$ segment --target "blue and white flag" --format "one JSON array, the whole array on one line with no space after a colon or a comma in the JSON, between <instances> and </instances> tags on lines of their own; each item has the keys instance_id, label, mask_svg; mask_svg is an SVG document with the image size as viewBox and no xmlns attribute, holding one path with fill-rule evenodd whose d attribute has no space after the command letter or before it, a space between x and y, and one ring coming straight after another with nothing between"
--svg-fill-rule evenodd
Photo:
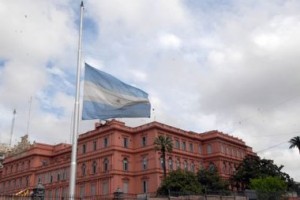
<instances>
[{"instance_id":1,"label":"blue and white flag","mask_svg":"<svg viewBox=\"0 0 300 200\"><path fill-rule=\"evenodd\" d=\"M143 91L139 89L129 85L106 73L96 69L92 67L85 63L84 93L83 98L82 120L98 119L125 118L150 117L150 112L151 106L148 98L148 94Z\"/></svg>"}]
</instances>

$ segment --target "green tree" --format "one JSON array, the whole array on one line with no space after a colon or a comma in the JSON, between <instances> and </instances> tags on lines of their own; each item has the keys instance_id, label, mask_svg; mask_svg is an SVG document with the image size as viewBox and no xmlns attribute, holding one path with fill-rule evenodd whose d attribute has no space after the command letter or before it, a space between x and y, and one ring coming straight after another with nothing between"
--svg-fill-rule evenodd
<instances>
[{"instance_id":1,"label":"green tree","mask_svg":"<svg viewBox=\"0 0 300 200\"><path fill-rule=\"evenodd\" d=\"M163 181L157 192L161 195L165 195L169 194L169 190L173 195L176 194L180 195L189 194L200 194L202 190L202 188L200 184L197 180L197 179L196 175L192 172L180 170L172 171L168 174L168 176Z\"/></svg>"},{"instance_id":2,"label":"green tree","mask_svg":"<svg viewBox=\"0 0 300 200\"><path fill-rule=\"evenodd\" d=\"M290 146L289 148L291 149L292 148L298 148L300 154L300 137L298 136L295 137L289 140Z\"/></svg>"},{"instance_id":3,"label":"green tree","mask_svg":"<svg viewBox=\"0 0 300 200\"><path fill-rule=\"evenodd\" d=\"M244 160L240 164L237 169L236 172L230 179L231 184L239 190L250 189L250 179L264 178L269 176L276 177L274 176L279 177L286 183L289 190L294 190L294 188L295 184L292 178L287 174L281 171L283 168L283 166L278 166L274 164L273 160L263 159L257 156L248 156L244 158Z\"/></svg>"},{"instance_id":4,"label":"green tree","mask_svg":"<svg viewBox=\"0 0 300 200\"><path fill-rule=\"evenodd\" d=\"M269 176L269 177L253 179L251 179L250 184L250 188L257 191L258 199L263 200L277 200L281 199L282 195L286 192L287 186L287 185L284 180L283 180L279 177L273 177Z\"/></svg>"},{"instance_id":5,"label":"green tree","mask_svg":"<svg viewBox=\"0 0 300 200\"><path fill-rule=\"evenodd\" d=\"M163 163L163 169L164 179L165 179L167 175L166 170L166 153L169 152L169 153L172 152L173 148L173 143L170 137L162 135L160 135L154 140L155 150L156 150L160 151L162 155L161 156Z\"/></svg>"},{"instance_id":6,"label":"green tree","mask_svg":"<svg viewBox=\"0 0 300 200\"><path fill-rule=\"evenodd\" d=\"M209 192L209 191L213 192L214 191L222 191L224 192L228 191L228 186L229 186L228 182L225 181L221 179L218 172L215 167L214 168L206 169L202 169L197 172L197 176L198 182L202 185L203 189L204 189Z\"/></svg>"}]
</instances>

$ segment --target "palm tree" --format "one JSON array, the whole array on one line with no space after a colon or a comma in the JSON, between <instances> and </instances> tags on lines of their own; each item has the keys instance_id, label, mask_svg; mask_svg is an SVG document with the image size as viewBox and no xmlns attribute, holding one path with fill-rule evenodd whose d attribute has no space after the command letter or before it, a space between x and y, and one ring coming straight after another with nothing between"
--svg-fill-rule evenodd
<instances>
[{"instance_id":1,"label":"palm tree","mask_svg":"<svg viewBox=\"0 0 300 200\"><path fill-rule=\"evenodd\" d=\"M300 154L300 137L298 136L295 137L293 137L293 138L289 140L290 146L289 148L291 148L289 149L293 148L297 147L299 151Z\"/></svg>"},{"instance_id":2,"label":"palm tree","mask_svg":"<svg viewBox=\"0 0 300 200\"><path fill-rule=\"evenodd\" d=\"M162 155L161 157L163 162L163 166L164 180L166 177L166 152L172 152L173 147L173 143L170 137L162 135L158 135L160 136L156 137L154 141L155 149L156 150L160 151Z\"/></svg>"}]
</instances>

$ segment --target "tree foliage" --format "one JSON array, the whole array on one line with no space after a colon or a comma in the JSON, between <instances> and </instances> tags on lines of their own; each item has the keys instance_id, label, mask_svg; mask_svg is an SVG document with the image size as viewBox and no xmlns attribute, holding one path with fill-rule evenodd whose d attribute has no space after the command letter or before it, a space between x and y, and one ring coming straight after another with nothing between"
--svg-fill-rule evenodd
<instances>
[{"instance_id":1,"label":"tree foliage","mask_svg":"<svg viewBox=\"0 0 300 200\"><path fill-rule=\"evenodd\" d=\"M212 168L208 169L202 169L198 171L197 176L198 181L206 191L228 191L228 187L229 185L227 181L222 180L216 168Z\"/></svg>"},{"instance_id":2,"label":"tree foliage","mask_svg":"<svg viewBox=\"0 0 300 200\"><path fill-rule=\"evenodd\" d=\"M158 189L158 194L167 195L169 190L173 193L184 194L200 194L202 190L202 188L200 184L197 180L197 178L194 173L187 171L180 170L176 170L169 173L167 177L163 181L161 185Z\"/></svg>"},{"instance_id":3,"label":"tree foliage","mask_svg":"<svg viewBox=\"0 0 300 200\"><path fill-rule=\"evenodd\" d=\"M291 149L292 148L298 148L300 154L300 137L298 136L295 137L289 140L290 146L289 148Z\"/></svg>"},{"instance_id":4,"label":"tree foliage","mask_svg":"<svg viewBox=\"0 0 300 200\"><path fill-rule=\"evenodd\" d=\"M184 194L199 194L207 192L209 193L214 192L221 192L228 193L228 183L220 178L219 174L215 168L209 169L203 169L198 171L197 174L184 170L178 170L170 172L167 177L163 181L161 186L158 190L158 194L164 194L164 195L168 194L168 190L173 194L175 193L183 195Z\"/></svg>"},{"instance_id":5,"label":"tree foliage","mask_svg":"<svg viewBox=\"0 0 300 200\"><path fill-rule=\"evenodd\" d=\"M278 166L274 164L273 160L261 159L260 157L256 156L248 156L244 158L243 162L239 165L235 174L231 177L231 181L232 185L236 187L239 190L250 189L250 179L265 178L270 176L273 177L278 177L284 181L287 185L287 189L291 190L294 188L295 184L292 178L287 174L281 171L283 167L282 165Z\"/></svg>"},{"instance_id":6,"label":"tree foliage","mask_svg":"<svg viewBox=\"0 0 300 200\"><path fill-rule=\"evenodd\" d=\"M169 152L169 153L172 152L173 148L173 144L171 138L167 136L162 135L158 135L160 136L156 137L154 141L155 149L156 150L160 151L162 155L163 166L163 170L164 178L165 179L167 174L166 173L166 153Z\"/></svg>"},{"instance_id":7,"label":"tree foliage","mask_svg":"<svg viewBox=\"0 0 300 200\"><path fill-rule=\"evenodd\" d=\"M286 191L287 187L287 183L279 177L273 177L269 176L264 178L251 179L250 184L250 188L256 191L259 199L273 200L280 199L280 198Z\"/></svg>"}]
</instances>

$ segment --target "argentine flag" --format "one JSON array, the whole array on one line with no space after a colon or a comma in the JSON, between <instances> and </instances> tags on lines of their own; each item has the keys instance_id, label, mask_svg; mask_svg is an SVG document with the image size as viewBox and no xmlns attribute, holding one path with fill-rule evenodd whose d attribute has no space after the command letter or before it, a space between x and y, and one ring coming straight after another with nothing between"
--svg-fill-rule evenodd
<instances>
[{"instance_id":1,"label":"argentine flag","mask_svg":"<svg viewBox=\"0 0 300 200\"><path fill-rule=\"evenodd\" d=\"M84 91L83 99L82 118L83 120L98 119L102 120L112 118L131 118L146 117L150 117L150 110L151 106L148 98L148 94L143 91L139 89L129 85L106 73L96 69L92 67L85 63Z\"/></svg>"}]
</instances>

